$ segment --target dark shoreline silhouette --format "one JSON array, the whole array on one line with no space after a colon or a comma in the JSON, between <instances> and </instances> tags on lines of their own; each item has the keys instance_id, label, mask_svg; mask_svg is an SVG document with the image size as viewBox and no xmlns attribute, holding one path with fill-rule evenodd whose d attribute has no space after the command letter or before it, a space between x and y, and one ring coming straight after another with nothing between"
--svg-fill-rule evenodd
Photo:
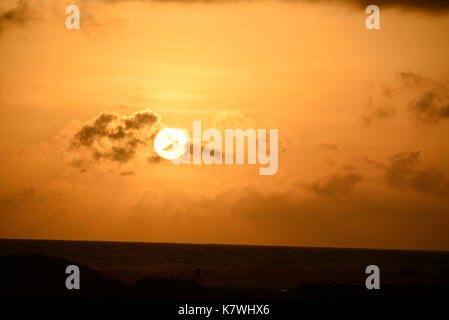
<instances>
[{"instance_id":1,"label":"dark shoreline silhouette","mask_svg":"<svg viewBox=\"0 0 449 320\"><path fill-rule=\"evenodd\" d=\"M185 280L162 278L144 277L131 284L126 284L116 279L108 278L100 272L68 260L37 254L25 254L21 255L10 255L0 256L0 299L46 299L79 300L146 300L169 301L175 300L192 301L198 300L205 301L214 301L234 299L253 300L341 300L406 299L449 299L449 289L448 272L444 270L440 272L442 281L438 284L382 285L380 290L367 290L362 283L358 285L327 282L313 283L304 283L293 289L283 290L252 288L211 287L202 286L195 280ZM66 277L65 268L73 263L80 268L81 280L81 290L68 290L65 286Z\"/></svg>"}]
</instances>

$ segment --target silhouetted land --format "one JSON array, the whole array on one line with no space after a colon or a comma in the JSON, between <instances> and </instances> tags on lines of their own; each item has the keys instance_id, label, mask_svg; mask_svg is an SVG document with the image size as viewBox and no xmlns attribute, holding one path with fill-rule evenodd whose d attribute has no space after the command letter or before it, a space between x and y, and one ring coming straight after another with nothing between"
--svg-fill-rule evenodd
<instances>
[{"instance_id":1,"label":"silhouetted land","mask_svg":"<svg viewBox=\"0 0 449 320\"><path fill-rule=\"evenodd\" d=\"M367 290L362 283L358 285L335 283L304 283L295 288L284 291L272 289L250 288L210 287L201 286L197 281L146 277L138 280L131 284L126 284L118 280L105 277L102 273L74 262L63 259L36 254L26 254L22 255L10 255L0 256L0 299L81 299L156 300L213 301L234 299L253 300L282 300L303 299L307 300L324 299L336 300L353 299L449 299L449 293L448 270L440 270L436 276L441 279L440 283L417 285L383 285L380 290ZM66 275L65 268L71 264L75 264L80 268L81 278L81 290L67 290L65 286ZM411 275L419 278L420 274L409 271L402 271Z\"/></svg>"}]
</instances>

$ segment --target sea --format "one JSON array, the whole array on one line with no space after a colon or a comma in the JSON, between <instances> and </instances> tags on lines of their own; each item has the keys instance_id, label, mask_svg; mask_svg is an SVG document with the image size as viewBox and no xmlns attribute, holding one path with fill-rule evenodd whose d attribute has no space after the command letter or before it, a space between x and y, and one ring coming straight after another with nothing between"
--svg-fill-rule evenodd
<instances>
[{"instance_id":1,"label":"sea","mask_svg":"<svg viewBox=\"0 0 449 320\"><path fill-rule=\"evenodd\" d=\"M299 271L357 272L373 264L381 267L382 271L393 272L447 272L449 268L449 252L443 251L427 251L393 250L337 248L303 247L236 245L164 243L115 242L83 241L32 240L0 239L0 255L33 253L62 258L98 270L144 271L165 270L176 271L195 270L248 271L265 271L276 272Z\"/></svg>"}]
</instances>

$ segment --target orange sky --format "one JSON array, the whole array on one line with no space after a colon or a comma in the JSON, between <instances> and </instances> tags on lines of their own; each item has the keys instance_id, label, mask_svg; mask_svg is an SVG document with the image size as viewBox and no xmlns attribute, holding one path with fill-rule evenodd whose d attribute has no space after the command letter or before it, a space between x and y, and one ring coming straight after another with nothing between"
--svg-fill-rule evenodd
<instances>
[{"instance_id":1,"label":"orange sky","mask_svg":"<svg viewBox=\"0 0 449 320\"><path fill-rule=\"evenodd\" d=\"M81 30L65 29L65 1L46 0L42 1L2 1L0 11L0 238L27 238L220 243L423 249L449 249L449 139L449 30L448 7L435 0L414 8L379 6L381 10L381 30L366 30L363 1L239 1L71 1L81 9ZM230 128L239 126L279 129L279 170L274 176L258 176L259 165L174 165L168 161L155 161L153 151L145 147L124 146L133 151L128 158L96 157L92 146L73 147L78 133L103 112L117 114L118 119L134 119L136 111L161 117L155 125L132 133L140 136L164 126L192 129L192 120L201 120L204 127Z\"/></svg>"}]
</instances>

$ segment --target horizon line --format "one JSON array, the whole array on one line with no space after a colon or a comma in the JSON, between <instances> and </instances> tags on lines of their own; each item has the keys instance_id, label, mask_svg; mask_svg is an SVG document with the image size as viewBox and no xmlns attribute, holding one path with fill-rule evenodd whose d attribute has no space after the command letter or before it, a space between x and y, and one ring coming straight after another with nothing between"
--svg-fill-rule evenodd
<instances>
[{"instance_id":1,"label":"horizon line","mask_svg":"<svg viewBox=\"0 0 449 320\"><path fill-rule=\"evenodd\" d=\"M410 249L388 248L379 248L357 247L348 247L326 246L312 246L290 245L259 244L243 244L221 243L210 243L188 242L175 242L153 241L136 241L114 240L85 240L63 239L32 238L6 238L0 237L0 241L5 240L33 241L39 241L82 242L93 242L116 243L129 243L152 244L164 244L187 245L202 245L225 246L240 246L267 247L295 248L331 249L352 250L367 250L400 251L428 252L444 252L448 254L449 250L439 249Z\"/></svg>"}]
</instances>

